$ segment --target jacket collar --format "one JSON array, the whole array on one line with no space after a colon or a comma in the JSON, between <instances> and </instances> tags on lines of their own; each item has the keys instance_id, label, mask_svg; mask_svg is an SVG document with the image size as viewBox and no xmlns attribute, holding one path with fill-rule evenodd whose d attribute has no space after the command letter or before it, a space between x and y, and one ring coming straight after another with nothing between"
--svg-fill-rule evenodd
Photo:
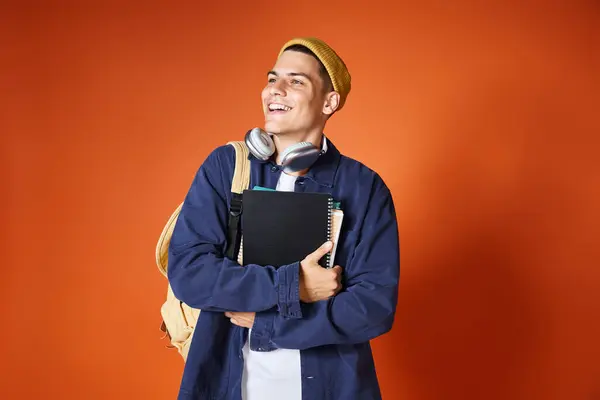
<instances>
[{"instance_id":1,"label":"jacket collar","mask_svg":"<svg viewBox=\"0 0 600 400\"><path fill-rule=\"evenodd\" d=\"M310 179L323 186L329 187L333 187L333 185L341 157L340 153L333 143L323 135L326 152L319 157L316 162L312 165L307 173L304 177ZM261 164L267 164L271 167L282 168L278 165L271 159L264 161L257 158L250 153L249 158L251 162L255 162Z\"/></svg>"}]
</instances>

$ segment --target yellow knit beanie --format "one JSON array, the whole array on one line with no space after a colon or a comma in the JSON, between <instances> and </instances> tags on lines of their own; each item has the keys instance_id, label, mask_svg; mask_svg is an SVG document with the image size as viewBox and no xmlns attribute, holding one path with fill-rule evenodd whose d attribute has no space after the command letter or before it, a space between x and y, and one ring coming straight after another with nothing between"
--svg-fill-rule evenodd
<instances>
[{"instance_id":1,"label":"yellow knit beanie","mask_svg":"<svg viewBox=\"0 0 600 400\"><path fill-rule=\"evenodd\" d=\"M317 38L309 37L304 38L295 38L284 44L279 53L278 57L289 47L296 44L304 46L311 50L324 65L332 82L334 90L340 95L340 103L337 110L340 110L344 105L351 88L351 77L345 64L341 58L336 54L334 50L323 41Z\"/></svg>"}]
</instances>

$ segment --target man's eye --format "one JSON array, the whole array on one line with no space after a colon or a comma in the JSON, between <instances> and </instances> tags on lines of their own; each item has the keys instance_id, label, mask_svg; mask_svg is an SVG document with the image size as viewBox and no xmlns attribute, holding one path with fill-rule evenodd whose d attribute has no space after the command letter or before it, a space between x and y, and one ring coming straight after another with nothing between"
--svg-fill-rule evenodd
<instances>
[{"instance_id":1,"label":"man's eye","mask_svg":"<svg viewBox=\"0 0 600 400\"><path fill-rule=\"evenodd\" d=\"M290 82L295 85L299 85L303 84L303 82L299 80L295 79L294 79Z\"/></svg>"},{"instance_id":2,"label":"man's eye","mask_svg":"<svg viewBox=\"0 0 600 400\"><path fill-rule=\"evenodd\" d=\"M268 81L268 83L273 83L277 80L274 78L269 78Z\"/></svg>"}]
</instances>

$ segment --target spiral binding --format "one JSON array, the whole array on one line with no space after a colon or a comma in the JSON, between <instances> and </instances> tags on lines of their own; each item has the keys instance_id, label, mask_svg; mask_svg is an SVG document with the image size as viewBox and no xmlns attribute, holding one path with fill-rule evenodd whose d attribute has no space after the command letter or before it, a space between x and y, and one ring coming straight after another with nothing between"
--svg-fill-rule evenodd
<instances>
[{"instance_id":1,"label":"spiral binding","mask_svg":"<svg viewBox=\"0 0 600 400\"><path fill-rule=\"evenodd\" d=\"M240 239L240 245L237 260L239 265L243 265L243 234Z\"/></svg>"},{"instance_id":2,"label":"spiral binding","mask_svg":"<svg viewBox=\"0 0 600 400\"><path fill-rule=\"evenodd\" d=\"M327 241L330 241L332 237L331 235L332 227L333 201L333 199L331 196L328 201L328 213L327 234ZM326 267L329 268L331 259L330 261L331 253L333 252L329 251L325 256L326 260Z\"/></svg>"}]
</instances>

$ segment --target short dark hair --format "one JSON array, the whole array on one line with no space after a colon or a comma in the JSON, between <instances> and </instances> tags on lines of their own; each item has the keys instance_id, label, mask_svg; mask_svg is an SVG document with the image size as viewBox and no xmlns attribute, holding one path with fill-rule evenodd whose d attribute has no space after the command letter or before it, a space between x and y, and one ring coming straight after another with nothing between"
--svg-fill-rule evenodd
<instances>
[{"instance_id":1,"label":"short dark hair","mask_svg":"<svg viewBox=\"0 0 600 400\"><path fill-rule=\"evenodd\" d=\"M305 46L299 44L295 44L286 48L284 51L294 51L310 55L316 59L319 64L319 73L323 81L324 85L324 91L328 92L333 90L333 85L330 77L324 65L321 61L310 49Z\"/></svg>"}]
</instances>

